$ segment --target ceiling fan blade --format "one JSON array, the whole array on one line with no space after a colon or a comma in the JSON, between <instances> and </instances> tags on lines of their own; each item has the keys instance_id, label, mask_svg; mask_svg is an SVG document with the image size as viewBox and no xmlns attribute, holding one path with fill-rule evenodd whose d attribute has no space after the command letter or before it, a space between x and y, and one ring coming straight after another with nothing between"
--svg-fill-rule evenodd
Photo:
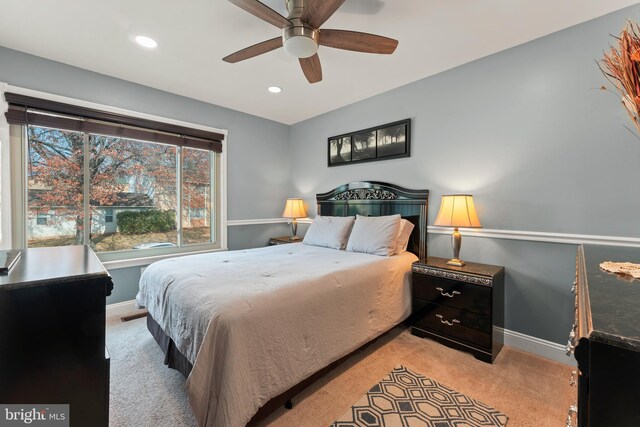
<instances>
[{"instance_id":1,"label":"ceiling fan blade","mask_svg":"<svg viewBox=\"0 0 640 427\"><path fill-rule=\"evenodd\" d=\"M325 46L340 49L367 53L388 54L392 54L395 50L398 44L397 40L377 35L353 31L343 30L324 29L320 31L318 44Z\"/></svg>"},{"instance_id":2,"label":"ceiling fan blade","mask_svg":"<svg viewBox=\"0 0 640 427\"><path fill-rule=\"evenodd\" d=\"M299 61L304 74L308 81L313 84L322 80L322 71L320 62L319 58L317 54L307 58L299 58Z\"/></svg>"},{"instance_id":3,"label":"ceiling fan blade","mask_svg":"<svg viewBox=\"0 0 640 427\"><path fill-rule=\"evenodd\" d=\"M277 37L275 38L261 42L238 51L227 56L222 60L229 63L234 63L254 57L268 52L276 49L283 46L282 37Z\"/></svg>"},{"instance_id":4,"label":"ceiling fan blade","mask_svg":"<svg viewBox=\"0 0 640 427\"><path fill-rule=\"evenodd\" d=\"M253 15L279 28L283 28L292 24L290 21L269 7L257 0L228 0L232 3Z\"/></svg>"},{"instance_id":5,"label":"ceiling fan blade","mask_svg":"<svg viewBox=\"0 0 640 427\"><path fill-rule=\"evenodd\" d=\"M337 10L343 4L345 0L308 0L304 7L302 20L314 28L317 29L333 15Z\"/></svg>"}]
</instances>

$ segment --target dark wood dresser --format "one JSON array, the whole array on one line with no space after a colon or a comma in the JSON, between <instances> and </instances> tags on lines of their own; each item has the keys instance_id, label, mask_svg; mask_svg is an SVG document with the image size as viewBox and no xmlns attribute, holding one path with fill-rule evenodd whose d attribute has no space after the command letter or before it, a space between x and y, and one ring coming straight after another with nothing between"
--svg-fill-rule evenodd
<instances>
[{"instance_id":1,"label":"dark wood dresser","mask_svg":"<svg viewBox=\"0 0 640 427\"><path fill-rule=\"evenodd\" d=\"M504 267L467 262L463 267L448 266L445 258L428 257L425 262L415 262L412 267L412 315L410 319L412 334L423 337L429 337L449 346L470 352L478 359L492 363L503 345L504 311Z\"/></svg>"},{"instance_id":2,"label":"dark wood dresser","mask_svg":"<svg viewBox=\"0 0 640 427\"><path fill-rule=\"evenodd\" d=\"M113 286L110 276L91 249L85 245L63 247L26 249L7 275L0 276L0 404L69 404L71 426L108 426L109 386L109 361L105 344L105 297L110 294Z\"/></svg>"},{"instance_id":3,"label":"dark wood dresser","mask_svg":"<svg viewBox=\"0 0 640 427\"><path fill-rule=\"evenodd\" d=\"M577 413L577 427L635 427L640 426L640 350L640 281L606 272L599 267L600 263L606 261L640 263L640 248L611 247L594 245L585 245L578 248L576 274L573 290L576 294L575 319L566 350L569 356L573 351L578 364L577 379L571 378L570 383L577 386L577 404L570 408L566 426L575 426Z\"/></svg>"}]
</instances>

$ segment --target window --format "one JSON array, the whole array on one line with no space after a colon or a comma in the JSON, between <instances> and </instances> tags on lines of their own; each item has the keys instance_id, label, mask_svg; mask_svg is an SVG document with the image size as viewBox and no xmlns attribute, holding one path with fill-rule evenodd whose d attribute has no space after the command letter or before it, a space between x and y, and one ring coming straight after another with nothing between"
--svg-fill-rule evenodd
<instances>
[{"instance_id":1,"label":"window","mask_svg":"<svg viewBox=\"0 0 640 427\"><path fill-rule=\"evenodd\" d=\"M87 242L98 253L212 243L211 222L212 155L210 151L115 137L79 133L28 125L29 147L28 196L29 216L37 219L29 221L28 247L73 245ZM182 173L182 228L178 228L178 176ZM88 200L90 229L89 236L84 234L84 200ZM83 198L84 189L85 165L88 169L89 185L89 198ZM47 218L37 212L51 212L52 224L47 224ZM84 164L84 143L88 144L89 156ZM181 168L177 167L182 154ZM119 211L114 219L114 209Z\"/></svg>"},{"instance_id":2,"label":"window","mask_svg":"<svg viewBox=\"0 0 640 427\"><path fill-rule=\"evenodd\" d=\"M90 183L92 228L91 244L99 252L146 248L141 244L160 243L171 243L173 247L178 245L177 211L177 167L179 147L107 136L91 135L89 139L91 185ZM103 225L100 221L105 206L116 207L119 211L115 224L107 225L106 218Z\"/></svg>"},{"instance_id":3,"label":"window","mask_svg":"<svg viewBox=\"0 0 640 427\"><path fill-rule=\"evenodd\" d=\"M74 244L83 244L83 226L84 222L83 207L83 156L84 134L61 130L28 126L27 199L27 235L28 247L64 246ZM43 213L50 214L51 221L46 217Z\"/></svg>"},{"instance_id":4,"label":"window","mask_svg":"<svg viewBox=\"0 0 640 427\"><path fill-rule=\"evenodd\" d=\"M110 128L101 121L94 125L89 118L71 126L67 122L77 119L68 116L47 114L16 107L9 100L10 109L5 116L21 126L11 126L11 134L21 133L25 142L26 180L25 246L34 247L88 244L106 260L110 260L221 247L221 196L221 148L210 142L167 133L120 126L111 134L106 133ZM22 122L16 110L27 116ZM71 127L84 131L67 130Z\"/></svg>"},{"instance_id":5,"label":"window","mask_svg":"<svg viewBox=\"0 0 640 427\"><path fill-rule=\"evenodd\" d=\"M210 233L212 220L211 215L211 170L208 152L195 149L183 149L182 224L184 244L206 243L212 240Z\"/></svg>"},{"instance_id":6,"label":"window","mask_svg":"<svg viewBox=\"0 0 640 427\"><path fill-rule=\"evenodd\" d=\"M43 214L38 214L36 220L37 225L47 225L47 216Z\"/></svg>"},{"instance_id":7,"label":"window","mask_svg":"<svg viewBox=\"0 0 640 427\"><path fill-rule=\"evenodd\" d=\"M107 223L112 223L114 222L113 215L113 209L111 208L106 208L104 211L104 222Z\"/></svg>"}]
</instances>

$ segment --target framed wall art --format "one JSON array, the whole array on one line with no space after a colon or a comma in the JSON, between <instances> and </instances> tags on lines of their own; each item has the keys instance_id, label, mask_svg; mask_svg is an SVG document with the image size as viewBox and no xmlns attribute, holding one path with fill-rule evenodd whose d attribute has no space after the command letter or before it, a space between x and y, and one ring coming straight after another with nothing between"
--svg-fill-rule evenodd
<instances>
[{"instance_id":1,"label":"framed wall art","mask_svg":"<svg viewBox=\"0 0 640 427\"><path fill-rule=\"evenodd\" d=\"M372 161L385 160L410 156L410 119L403 120L328 138L328 155L327 159L329 167Z\"/></svg>"}]
</instances>

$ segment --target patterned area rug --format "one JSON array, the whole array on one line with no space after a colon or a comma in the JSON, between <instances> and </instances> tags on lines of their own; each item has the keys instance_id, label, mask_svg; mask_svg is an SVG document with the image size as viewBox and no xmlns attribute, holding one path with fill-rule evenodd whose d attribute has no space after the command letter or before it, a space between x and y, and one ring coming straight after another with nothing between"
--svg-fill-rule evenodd
<instances>
[{"instance_id":1,"label":"patterned area rug","mask_svg":"<svg viewBox=\"0 0 640 427\"><path fill-rule=\"evenodd\" d=\"M506 426L508 416L482 403L423 376L417 374L400 365L372 388L348 411L333 423L331 427L450 427Z\"/></svg>"}]
</instances>

